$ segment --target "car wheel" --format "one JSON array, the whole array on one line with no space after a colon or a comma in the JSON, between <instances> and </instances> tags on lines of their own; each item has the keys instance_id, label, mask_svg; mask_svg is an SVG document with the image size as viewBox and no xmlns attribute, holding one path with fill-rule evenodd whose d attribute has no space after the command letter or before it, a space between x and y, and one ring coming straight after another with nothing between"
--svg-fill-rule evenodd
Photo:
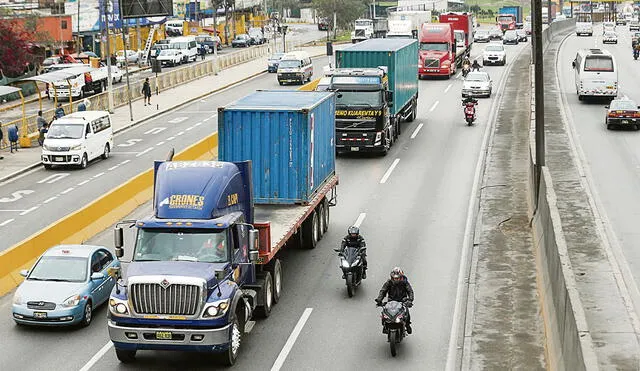
<instances>
[{"instance_id":1,"label":"car wheel","mask_svg":"<svg viewBox=\"0 0 640 371\"><path fill-rule=\"evenodd\" d=\"M86 327L90 325L92 320L93 315L92 310L92 304L90 300L88 300L84 307L83 313L83 317L80 323L81 327Z\"/></svg>"},{"instance_id":2,"label":"car wheel","mask_svg":"<svg viewBox=\"0 0 640 371\"><path fill-rule=\"evenodd\" d=\"M84 153L82 159L80 165L79 165L81 169L85 169L87 167L88 163L88 158L86 153Z\"/></svg>"},{"instance_id":3,"label":"car wheel","mask_svg":"<svg viewBox=\"0 0 640 371\"><path fill-rule=\"evenodd\" d=\"M47 170L48 170L52 169L52 165L50 164L43 164L44 168Z\"/></svg>"},{"instance_id":4,"label":"car wheel","mask_svg":"<svg viewBox=\"0 0 640 371\"><path fill-rule=\"evenodd\" d=\"M612 125L611 124L607 124L607 129L610 130L612 129Z\"/></svg>"},{"instance_id":5,"label":"car wheel","mask_svg":"<svg viewBox=\"0 0 640 371\"><path fill-rule=\"evenodd\" d=\"M123 77L122 76L119 78L119 82L122 82Z\"/></svg>"},{"instance_id":6,"label":"car wheel","mask_svg":"<svg viewBox=\"0 0 640 371\"><path fill-rule=\"evenodd\" d=\"M110 155L110 147L108 143L105 146L102 156L102 159L108 159Z\"/></svg>"}]
</instances>

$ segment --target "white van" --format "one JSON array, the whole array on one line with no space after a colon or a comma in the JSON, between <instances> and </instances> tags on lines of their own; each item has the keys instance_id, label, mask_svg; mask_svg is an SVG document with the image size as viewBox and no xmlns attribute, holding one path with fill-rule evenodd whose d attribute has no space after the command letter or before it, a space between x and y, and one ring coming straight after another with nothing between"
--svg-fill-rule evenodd
<instances>
[{"instance_id":1,"label":"white van","mask_svg":"<svg viewBox=\"0 0 640 371\"><path fill-rule=\"evenodd\" d=\"M591 15L590 13L575 13L574 17L576 20L575 26L576 28L576 36L584 35L593 36L593 25Z\"/></svg>"},{"instance_id":2,"label":"white van","mask_svg":"<svg viewBox=\"0 0 640 371\"><path fill-rule=\"evenodd\" d=\"M75 165L85 169L90 160L100 157L107 160L114 145L113 132L109 113L105 111L82 111L67 115L53 121L47 132L42 148L42 162L45 168L49 169L54 165Z\"/></svg>"},{"instance_id":3,"label":"white van","mask_svg":"<svg viewBox=\"0 0 640 371\"><path fill-rule=\"evenodd\" d=\"M311 81L311 77L313 74L313 64L310 56L307 52L299 51L293 51L285 54L279 61L277 73L277 78L280 85L282 85L286 82L291 82L303 84L306 81Z\"/></svg>"},{"instance_id":4,"label":"white van","mask_svg":"<svg viewBox=\"0 0 640 371\"><path fill-rule=\"evenodd\" d=\"M616 98L618 91L618 75L617 68L614 56L608 50L594 49L580 49L572 63L575 73L575 87L580 101L587 97L607 97Z\"/></svg>"},{"instance_id":5,"label":"white van","mask_svg":"<svg viewBox=\"0 0 640 371\"><path fill-rule=\"evenodd\" d=\"M198 55L198 47L195 36L184 36L170 39L169 44L169 49L177 50L182 53L183 63L196 60Z\"/></svg>"},{"instance_id":6,"label":"white van","mask_svg":"<svg viewBox=\"0 0 640 371\"><path fill-rule=\"evenodd\" d=\"M167 36L182 36L183 34L184 27L185 21L183 20L170 20L165 23L165 32Z\"/></svg>"}]
</instances>

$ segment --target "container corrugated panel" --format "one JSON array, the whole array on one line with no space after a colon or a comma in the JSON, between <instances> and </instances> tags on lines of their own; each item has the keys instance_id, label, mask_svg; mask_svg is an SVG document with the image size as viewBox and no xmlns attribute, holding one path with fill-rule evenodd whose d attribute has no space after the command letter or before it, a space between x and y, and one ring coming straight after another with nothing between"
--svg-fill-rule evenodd
<instances>
[{"instance_id":1,"label":"container corrugated panel","mask_svg":"<svg viewBox=\"0 0 640 371\"><path fill-rule=\"evenodd\" d=\"M369 39L341 50L336 51L337 68L374 68L380 66L388 66L389 88L393 93L394 97L393 106L391 112L396 115L402 108L418 91L418 44L416 40L410 39Z\"/></svg>"},{"instance_id":2,"label":"container corrugated panel","mask_svg":"<svg viewBox=\"0 0 640 371\"><path fill-rule=\"evenodd\" d=\"M306 204L312 199L319 186L335 173L335 98L333 92L275 91L258 91L220 109L218 115L219 161L238 161L251 160L254 191L254 200L256 204Z\"/></svg>"}]
</instances>

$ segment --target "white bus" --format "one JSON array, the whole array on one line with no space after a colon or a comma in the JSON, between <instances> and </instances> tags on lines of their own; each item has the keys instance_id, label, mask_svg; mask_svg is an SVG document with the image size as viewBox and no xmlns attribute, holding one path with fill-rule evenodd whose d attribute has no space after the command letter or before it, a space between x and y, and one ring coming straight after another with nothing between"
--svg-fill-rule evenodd
<instances>
[{"instance_id":1,"label":"white bus","mask_svg":"<svg viewBox=\"0 0 640 371\"><path fill-rule=\"evenodd\" d=\"M590 13L574 13L574 18L576 18L576 36L584 35L593 36L593 25L591 15Z\"/></svg>"},{"instance_id":2,"label":"white bus","mask_svg":"<svg viewBox=\"0 0 640 371\"><path fill-rule=\"evenodd\" d=\"M618 75L617 68L614 56L608 50L594 49L580 49L577 53L572 65L575 72L575 87L579 100L583 100L586 97L607 97L616 98L618 91Z\"/></svg>"}]
</instances>

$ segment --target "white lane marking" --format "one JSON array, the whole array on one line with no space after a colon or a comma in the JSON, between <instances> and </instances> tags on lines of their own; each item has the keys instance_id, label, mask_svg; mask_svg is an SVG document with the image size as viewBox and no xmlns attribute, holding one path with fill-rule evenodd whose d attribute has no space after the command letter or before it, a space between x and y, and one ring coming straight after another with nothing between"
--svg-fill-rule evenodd
<instances>
[{"instance_id":1,"label":"white lane marking","mask_svg":"<svg viewBox=\"0 0 640 371\"><path fill-rule=\"evenodd\" d=\"M171 137L170 137L165 140L170 141L176 138L173 136Z\"/></svg>"},{"instance_id":2,"label":"white lane marking","mask_svg":"<svg viewBox=\"0 0 640 371\"><path fill-rule=\"evenodd\" d=\"M54 174L47 177L37 182L39 184L45 183L51 184L65 177L71 174L69 173L61 173L57 174Z\"/></svg>"},{"instance_id":3,"label":"white lane marking","mask_svg":"<svg viewBox=\"0 0 640 371\"><path fill-rule=\"evenodd\" d=\"M359 228L366 217L366 213L360 213L358 217L353 225Z\"/></svg>"},{"instance_id":4,"label":"white lane marking","mask_svg":"<svg viewBox=\"0 0 640 371\"><path fill-rule=\"evenodd\" d=\"M6 220L4 222L0 223L0 227L2 227L14 221L16 219L10 219Z\"/></svg>"},{"instance_id":5,"label":"white lane marking","mask_svg":"<svg viewBox=\"0 0 640 371\"><path fill-rule=\"evenodd\" d=\"M279 371L283 365L289 353L293 347L301 331L312 312L314 308L306 308L300 318L286 342L284 346L273 365L270 371Z\"/></svg>"},{"instance_id":6,"label":"white lane marking","mask_svg":"<svg viewBox=\"0 0 640 371\"><path fill-rule=\"evenodd\" d=\"M123 161L119 164L122 165L123 165L132 161L128 159Z\"/></svg>"},{"instance_id":7,"label":"white lane marking","mask_svg":"<svg viewBox=\"0 0 640 371\"><path fill-rule=\"evenodd\" d=\"M182 131L178 133L177 132L176 136L180 136L184 134L184 131Z\"/></svg>"},{"instance_id":8,"label":"white lane marking","mask_svg":"<svg viewBox=\"0 0 640 371\"><path fill-rule=\"evenodd\" d=\"M148 148L141 152L136 155L136 157L139 157L153 150L152 146L151 148Z\"/></svg>"},{"instance_id":9,"label":"white lane marking","mask_svg":"<svg viewBox=\"0 0 640 371\"><path fill-rule=\"evenodd\" d=\"M399 158L396 158L388 169L385 173L380 181L380 184L385 184L388 179L400 160Z\"/></svg>"},{"instance_id":10,"label":"white lane marking","mask_svg":"<svg viewBox=\"0 0 640 371\"><path fill-rule=\"evenodd\" d=\"M21 212L25 210L22 209L0 209L0 212Z\"/></svg>"},{"instance_id":11,"label":"white lane marking","mask_svg":"<svg viewBox=\"0 0 640 371\"><path fill-rule=\"evenodd\" d=\"M13 192L10 197L0 198L0 203L4 203L17 201L23 197L23 195L27 195L35 192L32 190L19 190L14 192Z\"/></svg>"},{"instance_id":12,"label":"white lane marking","mask_svg":"<svg viewBox=\"0 0 640 371\"><path fill-rule=\"evenodd\" d=\"M88 183L89 181L90 183L90 179L88 180L86 180L81 182L77 184L77 186L81 186Z\"/></svg>"},{"instance_id":13,"label":"white lane marking","mask_svg":"<svg viewBox=\"0 0 640 371\"><path fill-rule=\"evenodd\" d=\"M162 141L158 143L157 142L156 146L161 146L165 144L165 141Z\"/></svg>"},{"instance_id":14,"label":"white lane marking","mask_svg":"<svg viewBox=\"0 0 640 371\"><path fill-rule=\"evenodd\" d=\"M412 134L410 138L413 139L415 138L423 126L423 123L420 123L416 128Z\"/></svg>"},{"instance_id":15,"label":"white lane marking","mask_svg":"<svg viewBox=\"0 0 640 371\"><path fill-rule=\"evenodd\" d=\"M452 84L449 84L445 90L444 89L444 93L447 93L452 86Z\"/></svg>"},{"instance_id":16,"label":"white lane marking","mask_svg":"<svg viewBox=\"0 0 640 371\"><path fill-rule=\"evenodd\" d=\"M130 147L142 141L142 139L132 139L128 140L123 143L116 145L119 147Z\"/></svg>"},{"instance_id":17,"label":"white lane marking","mask_svg":"<svg viewBox=\"0 0 640 371\"><path fill-rule=\"evenodd\" d=\"M201 103L205 103L208 102L204 99L201 99L200 101Z\"/></svg>"},{"instance_id":18,"label":"white lane marking","mask_svg":"<svg viewBox=\"0 0 640 371\"><path fill-rule=\"evenodd\" d=\"M194 127L197 127L203 124L203 122L199 122L195 124L194 123Z\"/></svg>"},{"instance_id":19,"label":"white lane marking","mask_svg":"<svg viewBox=\"0 0 640 371\"><path fill-rule=\"evenodd\" d=\"M79 370L82 371L87 371L91 369L113 346L113 342L109 341Z\"/></svg>"},{"instance_id":20,"label":"white lane marking","mask_svg":"<svg viewBox=\"0 0 640 371\"><path fill-rule=\"evenodd\" d=\"M457 79L461 76L461 72L457 74L456 77Z\"/></svg>"},{"instance_id":21,"label":"white lane marking","mask_svg":"<svg viewBox=\"0 0 640 371\"><path fill-rule=\"evenodd\" d=\"M71 187L59 193L61 194L65 194L70 192L75 189L73 188L75 187Z\"/></svg>"},{"instance_id":22,"label":"white lane marking","mask_svg":"<svg viewBox=\"0 0 640 371\"><path fill-rule=\"evenodd\" d=\"M111 171L119 167L119 165L114 165L116 166L113 166L109 168L108 167L108 171Z\"/></svg>"},{"instance_id":23,"label":"white lane marking","mask_svg":"<svg viewBox=\"0 0 640 371\"><path fill-rule=\"evenodd\" d=\"M36 210L38 207L39 206L35 206L30 208L26 210L25 210L18 215L25 215L31 212L32 211Z\"/></svg>"},{"instance_id":24,"label":"white lane marking","mask_svg":"<svg viewBox=\"0 0 640 371\"><path fill-rule=\"evenodd\" d=\"M52 196L54 197L51 197L47 199L42 203L46 204L58 198L57 196Z\"/></svg>"},{"instance_id":25,"label":"white lane marking","mask_svg":"<svg viewBox=\"0 0 640 371\"><path fill-rule=\"evenodd\" d=\"M430 109L429 112L433 112L438 105L439 103L439 101L438 101L434 102L434 103Z\"/></svg>"},{"instance_id":26,"label":"white lane marking","mask_svg":"<svg viewBox=\"0 0 640 371\"><path fill-rule=\"evenodd\" d=\"M203 118L203 122L209 121L208 120L212 117L208 117L204 119Z\"/></svg>"},{"instance_id":27,"label":"white lane marking","mask_svg":"<svg viewBox=\"0 0 640 371\"><path fill-rule=\"evenodd\" d=\"M173 124L177 124L184 121L188 119L188 117L178 117L173 119L168 121L168 122Z\"/></svg>"},{"instance_id":28,"label":"white lane marking","mask_svg":"<svg viewBox=\"0 0 640 371\"><path fill-rule=\"evenodd\" d=\"M97 178L105 174L105 172L100 172L102 173L99 173L93 176L93 178Z\"/></svg>"},{"instance_id":29,"label":"white lane marking","mask_svg":"<svg viewBox=\"0 0 640 371\"><path fill-rule=\"evenodd\" d=\"M190 127L189 127L185 129L185 131L189 131L195 128L194 127L194 126Z\"/></svg>"},{"instance_id":30,"label":"white lane marking","mask_svg":"<svg viewBox=\"0 0 640 371\"><path fill-rule=\"evenodd\" d=\"M167 127L158 127L154 128L148 130L143 134L157 134L167 129L165 128Z\"/></svg>"}]
</instances>

